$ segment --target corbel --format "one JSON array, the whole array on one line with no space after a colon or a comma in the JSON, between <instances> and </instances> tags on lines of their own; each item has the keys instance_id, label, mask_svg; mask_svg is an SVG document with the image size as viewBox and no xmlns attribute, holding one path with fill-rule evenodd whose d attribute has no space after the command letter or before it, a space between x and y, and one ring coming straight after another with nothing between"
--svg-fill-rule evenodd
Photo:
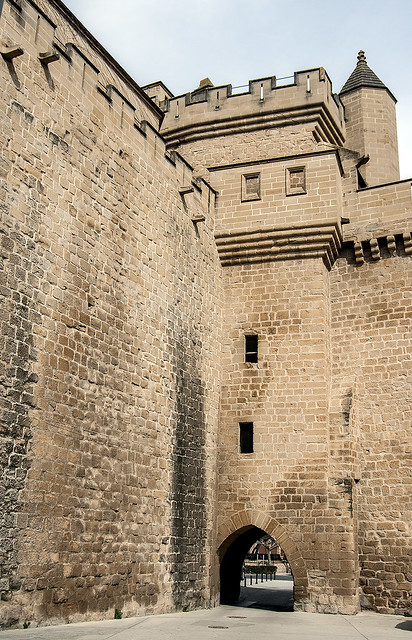
<instances>
[{"instance_id":1,"label":"corbel","mask_svg":"<svg viewBox=\"0 0 412 640\"><path fill-rule=\"evenodd\" d=\"M178 188L179 195L182 197L184 208L188 210L185 200L185 196L190 193L193 193L195 189L199 189L199 187L193 183L191 184L184 185ZM201 213L195 213L191 215L191 221L196 224L200 222L204 222L206 220L205 216Z\"/></svg>"},{"instance_id":2,"label":"corbel","mask_svg":"<svg viewBox=\"0 0 412 640\"><path fill-rule=\"evenodd\" d=\"M379 247L378 240L374 238L369 241L371 250L371 255L373 260L380 260L381 256Z\"/></svg>"},{"instance_id":3,"label":"corbel","mask_svg":"<svg viewBox=\"0 0 412 640\"><path fill-rule=\"evenodd\" d=\"M396 254L396 241L394 236L392 235L388 236L387 237L387 243L388 251L391 257L395 256Z\"/></svg>"},{"instance_id":4,"label":"corbel","mask_svg":"<svg viewBox=\"0 0 412 640\"><path fill-rule=\"evenodd\" d=\"M360 265L364 264L365 260L364 256L363 249L361 242L354 242L354 246L355 258L356 264Z\"/></svg>"},{"instance_id":5,"label":"corbel","mask_svg":"<svg viewBox=\"0 0 412 640\"><path fill-rule=\"evenodd\" d=\"M23 55L24 51L23 48L16 46L11 46L9 47L3 47L0 53L5 60L10 61L14 59L16 57Z\"/></svg>"},{"instance_id":6,"label":"corbel","mask_svg":"<svg viewBox=\"0 0 412 640\"><path fill-rule=\"evenodd\" d=\"M195 214L191 216L191 221L194 223L203 222L207 219L206 218L203 214Z\"/></svg>"},{"instance_id":7,"label":"corbel","mask_svg":"<svg viewBox=\"0 0 412 640\"><path fill-rule=\"evenodd\" d=\"M186 185L179 187L178 191L181 196L185 196L186 194L193 193L194 189L195 188L191 185Z\"/></svg>"},{"instance_id":8,"label":"corbel","mask_svg":"<svg viewBox=\"0 0 412 640\"><path fill-rule=\"evenodd\" d=\"M410 233L403 233L403 238L405 253L407 255L412 255L412 234Z\"/></svg>"},{"instance_id":9,"label":"corbel","mask_svg":"<svg viewBox=\"0 0 412 640\"><path fill-rule=\"evenodd\" d=\"M47 66L49 64L55 61L59 60L60 56L58 52L53 48L45 52L42 52L38 54L38 58L42 64Z\"/></svg>"}]
</instances>

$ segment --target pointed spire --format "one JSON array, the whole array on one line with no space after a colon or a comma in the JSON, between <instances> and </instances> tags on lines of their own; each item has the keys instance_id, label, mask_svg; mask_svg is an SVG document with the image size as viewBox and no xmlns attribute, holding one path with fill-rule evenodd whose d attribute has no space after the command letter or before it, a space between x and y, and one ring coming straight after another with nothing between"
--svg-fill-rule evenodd
<instances>
[{"instance_id":1,"label":"pointed spire","mask_svg":"<svg viewBox=\"0 0 412 640\"><path fill-rule=\"evenodd\" d=\"M363 87L370 87L384 89L388 91L393 98L391 93L386 86L367 65L365 53L363 50L360 50L357 57L358 61L354 70L344 85L340 93L341 94Z\"/></svg>"}]
</instances>

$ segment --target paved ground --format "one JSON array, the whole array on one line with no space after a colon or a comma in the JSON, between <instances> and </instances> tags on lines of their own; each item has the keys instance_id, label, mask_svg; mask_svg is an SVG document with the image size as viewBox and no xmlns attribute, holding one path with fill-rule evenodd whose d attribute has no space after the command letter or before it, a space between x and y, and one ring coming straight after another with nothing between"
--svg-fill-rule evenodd
<instances>
[{"instance_id":1,"label":"paved ground","mask_svg":"<svg viewBox=\"0 0 412 640\"><path fill-rule=\"evenodd\" d=\"M249 640L403 640L412 639L412 619L368 613L362 613L355 616L328 615L293 612L281 612L226 606L221 606L216 609L166 615L83 623L33 629L5 631L0 632L0 640Z\"/></svg>"},{"instance_id":2,"label":"paved ground","mask_svg":"<svg viewBox=\"0 0 412 640\"><path fill-rule=\"evenodd\" d=\"M288 611L291 605L292 585L290 578L279 576L278 580L242 589L241 599L236 606L221 606L215 609L192 612L74 624L33 629L5 631L0 632L0 640L403 640L412 640L412 618L365 613L352 616L312 614Z\"/></svg>"},{"instance_id":3,"label":"paved ground","mask_svg":"<svg viewBox=\"0 0 412 640\"><path fill-rule=\"evenodd\" d=\"M248 586L242 586L240 597L235 606L256 608L274 611L293 611L293 578L289 575L284 574L276 576L276 580L259 582L251 585L249 579L245 580Z\"/></svg>"}]
</instances>

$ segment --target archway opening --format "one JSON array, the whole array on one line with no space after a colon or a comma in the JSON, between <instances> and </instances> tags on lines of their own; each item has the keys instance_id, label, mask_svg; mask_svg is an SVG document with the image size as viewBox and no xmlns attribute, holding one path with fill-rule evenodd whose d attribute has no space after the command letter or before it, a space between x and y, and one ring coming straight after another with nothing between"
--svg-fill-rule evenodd
<instances>
[{"instance_id":1,"label":"archway opening","mask_svg":"<svg viewBox=\"0 0 412 640\"><path fill-rule=\"evenodd\" d=\"M228 604L274 610L293 611L293 576L285 554L283 550L274 538L258 527L251 525L242 528L227 538L220 548L220 600L222 604Z\"/></svg>"}]
</instances>

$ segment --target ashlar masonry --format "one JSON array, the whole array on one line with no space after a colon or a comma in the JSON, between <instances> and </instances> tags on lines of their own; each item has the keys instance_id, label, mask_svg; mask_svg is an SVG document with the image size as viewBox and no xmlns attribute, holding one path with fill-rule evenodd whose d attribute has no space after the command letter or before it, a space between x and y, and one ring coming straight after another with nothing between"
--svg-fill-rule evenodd
<instances>
[{"instance_id":1,"label":"ashlar masonry","mask_svg":"<svg viewBox=\"0 0 412 640\"><path fill-rule=\"evenodd\" d=\"M407 613L412 576L410 562L411 293L412 217L411 180L399 180L394 96L367 64L364 52L338 95L323 67L296 72L287 85L272 77L253 80L242 95L204 79L196 90L177 97L160 81L141 89L59 0L4 0L0 21L0 102L1 418L0 624L7 627L112 618L116 609L126 616L208 607L237 598L243 556L263 532L274 536L285 552L293 573L296 610L354 614L364 606L385 613Z\"/></svg>"}]
</instances>

